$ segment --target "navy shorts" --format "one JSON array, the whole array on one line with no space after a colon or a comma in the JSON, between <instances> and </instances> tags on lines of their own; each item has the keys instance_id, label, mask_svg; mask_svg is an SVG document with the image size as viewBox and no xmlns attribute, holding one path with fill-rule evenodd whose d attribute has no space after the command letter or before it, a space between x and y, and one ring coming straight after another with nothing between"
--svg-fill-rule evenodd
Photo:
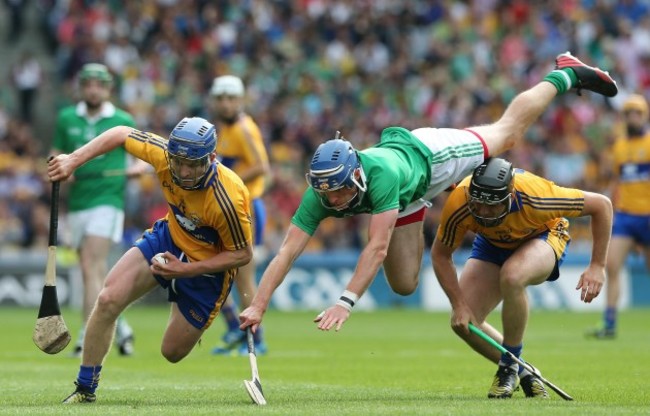
<instances>
[{"instance_id":1,"label":"navy shorts","mask_svg":"<svg viewBox=\"0 0 650 416\"><path fill-rule=\"evenodd\" d=\"M635 242L646 246L650 246L650 216L646 215L634 215L621 212L616 212L614 216L613 223L612 236L623 236L632 238Z\"/></svg>"},{"instance_id":2,"label":"navy shorts","mask_svg":"<svg viewBox=\"0 0 650 416\"><path fill-rule=\"evenodd\" d=\"M507 249L498 247L490 243L487 239L480 235L477 235L473 243L472 250L469 257L495 264L502 267L506 261L517 249ZM551 281L557 280L559 277L559 266L563 263L569 243L570 242L566 241L561 255L556 257L554 269L546 280ZM549 237L553 238L553 234L548 231L534 237L546 241ZM550 247L554 247L552 243Z\"/></svg>"},{"instance_id":3,"label":"navy shorts","mask_svg":"<svg viewBox=\"0 0 650 416\"><path fill-rule=\"evenodd\" d=\"M209 275L205 274L198 276L168 280L158 275L153 275L159 284L168 291L168 301L177 303L181 312L188 322L198 329L207 329L218 314L231 289L236 270ZM159 220L149 229L144 232L142 237L135 243L149 263L154 255L168 251L184 262L188 262L187 256L173 243L170 235L167 221Z\"/></svg>"}]
</instances>

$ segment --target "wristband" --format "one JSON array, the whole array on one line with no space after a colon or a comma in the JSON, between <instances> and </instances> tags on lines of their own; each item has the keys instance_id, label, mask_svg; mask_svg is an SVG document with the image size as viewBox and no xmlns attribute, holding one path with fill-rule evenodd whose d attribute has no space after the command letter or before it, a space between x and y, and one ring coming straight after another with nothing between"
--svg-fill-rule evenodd
<instances>
[{"instance_id":1,"label":"wristband","mask_svg":"<svg viewBox=\"0 0 650 416\"><path fill-rule=\"evenodd\" d=\"M354 306L359 297L354 293L350 291L346 290L345 290L340 297L336 304L344 308L349 311L351 311L353 306Z\"/></svg>"}]
</instances>

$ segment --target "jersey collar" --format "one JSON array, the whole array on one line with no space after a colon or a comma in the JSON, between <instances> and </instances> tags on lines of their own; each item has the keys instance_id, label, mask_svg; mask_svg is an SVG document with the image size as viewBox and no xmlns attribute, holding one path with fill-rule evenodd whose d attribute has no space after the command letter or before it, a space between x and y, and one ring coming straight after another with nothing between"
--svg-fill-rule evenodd
<instances>
[{"instance_id":1,"label":"jersey collar","mask_svg":"<svg viewBox=\"0 0 650 416\"><path fill-rule=\"evenodd\" d=\"M76 114L80 117L97 120L103 118L107 118L111 117L115 115L116 109L112 103L107 101L103 102L99 112L95 117L89 117L88 112L87 106L85 102L82 101L77 104L76 109Z\"/></svg>"},{"instance_id":2,"label":"jersey collar","mask_svg":"<svg viewBox=\"0 0 650 416\"><path fill-rule=\"evenodd\" d=\"M218 174L217 163L213 163L209 166L208 171L207 171L203 180L204 181L203 188L207 188L214 184L218 178Z\"/></svg>"}]
</instances>

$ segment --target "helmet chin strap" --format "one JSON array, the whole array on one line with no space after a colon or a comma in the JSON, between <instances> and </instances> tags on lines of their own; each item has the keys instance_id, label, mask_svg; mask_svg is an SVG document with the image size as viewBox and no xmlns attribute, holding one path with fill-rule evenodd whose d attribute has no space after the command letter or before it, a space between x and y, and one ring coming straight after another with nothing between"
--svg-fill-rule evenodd
<instances>
[{"instance_id":1,"label":"helmet chin strap","mask_svg":"<svg viewBox=\"0 0 650 416\"><path fill-rule=\"evenodd\" d=\"M359 189L361 192L365 193L367 189L366 177L364 172L361 166L359 166L352 175L351 180ZM358 180L355 176L355 172L359 172L360 180Z\"/></svg>"},{"instance_id":2,"label":"helmet chin strap","mask_svg":"<svg viewBox=\"0 0 650 416\"><path fill-rule=\"evenodd\" d=\"M365 174L362 167L360 166L355 170L359 172L359 181L353 173L351 180L357 187L358 191L354 198L349 201L349 206L353 207L357 205L362 201L365 194L367 190L367 183ZM356 202L354 201L356 197Z\"/></svg>"}]
</instances>

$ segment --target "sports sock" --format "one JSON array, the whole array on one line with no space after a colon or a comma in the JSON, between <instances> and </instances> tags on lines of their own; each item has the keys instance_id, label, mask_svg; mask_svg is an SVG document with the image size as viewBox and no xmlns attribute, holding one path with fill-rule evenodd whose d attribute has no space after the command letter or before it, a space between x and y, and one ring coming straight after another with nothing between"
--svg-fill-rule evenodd
<instances>
[{"instance_id":1,"label":"sports sock","mask_svg":"<svg viewBox=\"0 0 650 416\"><path fill-rule=\"evenodd\" d=\"M520 379L526 376L531 374L524 366L520 365L519 366L518 372Z\"/></svg>"},{"instance_id":2,"label":"sports sock","mask_svg":"<svg viewBox=\"0 0 650 416\"><path fill-rule=\"evenodd\" d=\"M229 331L235 330L239 330L239 320L237 314L237 309L233 302L229 304L225 305L221 308L221 312L226 322Z\"/></svg>"},{"instance_id":3,"label":"sports sock","mask_svg":"<svg viewBox=\"0 0 650 416\"><path fill-rule=\"evenodd\" d=\"M604 312L604 321L605 329L610 330L614 330L616 326L617 314L617 309L614 307L607 307Z\"/></svg>"},{"instance_id":4,"label":"sports sock","mask_svg":"<svg viewBox=\"0 0 650 416\"><path fill-rule=\"evenodd\" d=\"M87 389L92 393L94 393L98 385L101 370L103 366L85 366L81 365L79 371L77 381L80 385Z\"/></svg>"},{"instance_id":5,"label":"sports sock","mask_svg":"<svg viewBox=\"0 0 650 416\"><path fill-rule=\"evenodd\" d=\"M517 357L519 357L523 348L523 343L516 346L510 346L505 344L501 344L505 349ZM519 365L507 354L503 353L499 362L499 365L508 366Z\"/></svg>"},{"instance_id":6,"label":"sports sock","mask_svg":"<svg viewBox=\"0 0 650 416\"><path fill-rule=\"evenodd\" d=\"M554 85L558 92L558 94L562 94L572 88L578 83L578 79L573 69L569 68L564 68L551 71L543 80L549 82Z\"/></svg>"}]
</instances>

